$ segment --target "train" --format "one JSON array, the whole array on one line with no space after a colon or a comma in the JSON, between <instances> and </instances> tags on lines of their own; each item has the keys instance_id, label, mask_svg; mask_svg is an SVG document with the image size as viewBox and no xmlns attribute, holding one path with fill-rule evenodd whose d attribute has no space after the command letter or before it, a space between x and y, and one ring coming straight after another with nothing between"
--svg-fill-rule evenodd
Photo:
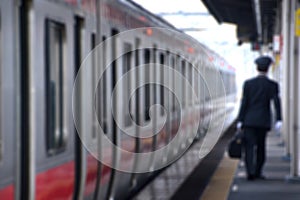
<instances>
[{"instance_id":1,"label":"train","mask_svg":"<svg viewBox=\"0 0 300 200\"><path fill-rule=\"evenodd\" d=\"M235 69L219 55L200 42L188 36L164 20L130 0L1 0L0 5L0 107L1 113L0 130L0 198L5 200L22 199L52 200L57 199L129 199L155 176L182 156L194 142L203 142L202 157L206 155L226 128L233 122L236 98ZM95 66L88 69L82 78L77 78L84 66ZM119 85L119 80L128 73L127 79ZM118 85L116 95L113 99L114 88ZM145 83L139 87L140 81Z\"/></svg>"}]
</instances>

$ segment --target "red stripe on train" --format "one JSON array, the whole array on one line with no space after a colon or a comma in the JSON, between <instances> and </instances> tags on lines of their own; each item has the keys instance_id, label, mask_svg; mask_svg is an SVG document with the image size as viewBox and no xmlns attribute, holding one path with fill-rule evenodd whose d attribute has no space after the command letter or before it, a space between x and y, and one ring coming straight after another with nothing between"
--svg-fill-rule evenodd
<instances>
[{"instance_id":1,"label":"red stripe on train","mask_svg":"<svg viewBox=\"0 0 300 200\"><path fill-rule=\"evenodd\" d=\"M68 199L72 199L73 195L75 176L75 170L74 165L75 167L74 160L69 162L62 165L48 170L44 172L38 174L36 178L36 199L39 200ZM89 196L94 192L96 184L97 174L97 160L89 154L87 160L87 173L85 189L85 196ZM108 183L111 171L110 167L103 167L101 181L102 185Z\"/></svg>"},{"instance_id":2,"label":"red stripe on train","mask_svg":"<svg viewBox=\"0 0 300 200\"><path fill-rule=\"evenodd\" d=\"M12 185L10 185L4 188L5 189L0 189L0 199L7 200L14 200L14 186Z\"/></svg>"},{"instance_id":3,"label":"red stripe on train","mask_svg":"<svg viewBox=\"0 0 300 200\"><path fill-rule=\"evenodd\" d=\"M74 161L71 161L67 163L57 167L53 168L41 173L36 176L36 199L38 200L42 200L65 199L72 199L73 191L74 187L75 171Z\"/></svg>"},{"instance_id":4,"label":"red stripe on train","mask_svg":"<svg viewBox=\"0 0 300 200\"><path fill-rule=\"evenodd\" d=\"M84 193L85 196L88 196L94 192L96 188L97 175L97 171L98 167L97 159L92 156L92 155L88 153L87 160L87 170L86 185Z\"/></svg>"}]
</instances>

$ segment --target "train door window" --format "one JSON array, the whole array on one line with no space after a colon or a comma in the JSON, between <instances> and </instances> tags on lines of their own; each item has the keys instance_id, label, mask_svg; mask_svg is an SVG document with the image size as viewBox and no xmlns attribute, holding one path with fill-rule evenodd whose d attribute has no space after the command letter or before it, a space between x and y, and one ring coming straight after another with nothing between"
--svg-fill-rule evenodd
<instances>
[{"instance_id":1,"label":"train door window","mask_svg":"<svg viewBox=\"0 0 300 200\"><path fill-rule=\"evenodd\" d=\"M216 86L217 82L214 75L215 75L215 70L213 67L210 71L210 83L211 89L212 87L211 94L212 98L215 98L216 96L217 91L216 90Z\"/></svg>"},{"instance_id":2,"label":"train door window","mask_svg":"<svg viewBox=\"0 0 300 200\"><path fill-rule=\"evenodd\" d=\"M145 87L145 117L145 121L151 120L150 119L150 115L149 111L150 107L150 84L146 84ZM146 83L150 81L150 69L149 65L150 61L150 51L149 49L145 49L144 52L144 63L146 64L145 71L145 76L144 74L145 81Z\"/></svg>"},{"instance_id":3,"label":"train door window","mask_svg":"<svg viewBox=\"0 0 300 200\"><path fill-rule=\"evenodd\" d=\"M233 83L234 79L234 78L232 74L228 74L228 84L227 82L228 86L227 85L228 89L228 94L232 94L233 93L234 85L234 81Z\"/></svg>"},{"instance_id":4,"label":"train door window","mask_svg":"<svg viewBox=\"0 0 300 200\"><path fill-rule=\"evenodd\" d=\"M134 119L137 124L140 125L141 125L141 121L142 121L140 118L139 111L140 95L140 90L136 90L135 105L135 119ZM135 61L135 66L139 66L140 62L140 60L139 55L141 50L137 49L134 51ZM135 76L135 80L137 84L140 79L139 76L139 73L137 69ZM136 43L138 43L137 40Z\"/></svg>"},{"instance_id":5,"label":"train door window","mask_svg":"<svg viewBox=\"0 0 300 200\"><path fill-rule=\"evenodd\" d=\"M213 97L212 94L213 96L213 91L214 83L212 81L212 72L211 68L207 68L206 71L207 72L206 75L207 75L206 78L207 76L208 90L207 99L209 99Z\"/></svg>"},{"instance_id":6,"label":"train door window","mask_svg":"<svg viewBox=\"0 0 300 200\"><path fill-rule=\"evenodd\" d=\"M180 81L176 81L176 73L181 73L182 69L181 66L182 62L181 61L181 57L178 55L176 55L175 63L175 67L174 74L173 74L175 82L174 83L176 88L180 88L181 87L181 83ZM180 106L182 97L182 91L180 90L178 94L175 97L175 110L176 112L179 111Z\"/></svg>"},{"instance_id":7,"label":"train door window","mask_svg":"<svg viewBox=\"0 0 300 200\"><path fill-rule=\"evenodd\" d=\"M200 99L201 103L205 102L206 94L206 89L207 83L205 79L205 66L203 65L201 65L200 70Z\"/></svg>"},{"instance_id":8,"label":"train door window","mask_svg":"<svg viewBox=\"0 0 300 200\"><path fill-rule=\"evenodd\" d=\"M196 96L193 95L194 99L193 97L193 103L197 104L198 103L197 99L199 92L198 85L197 72L197 68L192 66L192 68L193 76L192 74L193 80L193 87L194 93Z\"/></svg>"},{"instance_id":9,"label":"train door window","mask_svg":"<svg viewBox=\"0 0 300 200\"><path fill-rule=\"evenodd\" d=\"M55 22L50 20L46 20L46 86L46 119L47 149L49 155L53 155L63 151L66 145L66 136L64 118L64 91L63 93L64 83L63 75L64 71L65 53L66 34L65 25L60 23Z\"/></svg>"},{"instance_id":10,"label":"train door window","mask_svg":"<svg viewBox=\"0 0 300 200\"><path fill-rule=\"evenodd\" d=\"M191 63L189 63L188 66L188 78L190 86L188 86L189 89L189 87L193 88L194 87L193 78L193 67ZM187 96L187 100L190 102L188 102L190 106L193 104L193 100L192 96L191 91L190 89L185 90L188 92Z\"/></svg>"},{"instance_id":11,"label":"train door window","mask_svg":"<svg viewBox=\"0 0 300 200\"><path fill-rule=\"evenodd\" d=\"M236 78L234 74L231 74L230 77L230 93L233 94L231 93L236 93L237 89L236 91Z\"/></svg>"},{"instance_id":12,"label":"train door window","mask_svg":"<svg viewBox=\"0 0 300 200\"><path fill-rule=\"evenodd\" d=\"M203 78L203 80L205 84L203 85L204 87L204 101L205 103L208 99L209 101L209 93L208 86L209 82L208 77L208 69L209 71L208 65L205 65L203 68L203 75L204 73Z\"/></svg>"},{"instance_id":13,"label":"train door window","mask_svg":"<svg viewBox=\"0 0 300 200\"><path fill-rule=\"evenodd\" d=\"M155 93L158 91L158 85L154 84L156 85L153 85L153 96L151 97L153 97L152 101L153 99L153 104L156 104L157 102L157 96L159 96ZM152 63L155 65L156 65L157 59L157 50L156 45L154 45L153 52L153 59ZM153 79L157 78L156 77L156 70L153 71L154 77Z\"/></svg>"},{"instance_id":14,"label":"train door window","mask_svg":"<svg viewBox=\"0 0 300 200\"><path fill-rule=\"evenodd\" d=\"M103 110L102 117L101 115L98 119L104 133L107 134L108 130L107 117L107 108L108 110L107 103L107 97L108 99L107 90L108 92L107 83L108 79L107 78L107 71L104 71L103 76L102 86L103 88L100 98L102 101L102 106ZM104 70L106 66L106 62L107 50L106 43L104 41L106 40L106 36L103 36L102 39L103 45L102 48L102 60L101 64L103 64L99 67L102 67Z\"/></svg>"},{"instance_id":15,"label":"train door window","mask_svg":"<svg viewBox=\"0 0 300 200\"><path fill-rule=\"evenodd\" d=\"M129 74L128 73L127 79L124 84L123 87L123 92L124 92L123 96L125 100L126 103L128 103L128 105L124 105L123 107L124 119L124 123L125 127L127 127L131 125L132 123L130 112L131 108L130 103L130 98L129 89L131 86L131 79ZM126 52L123 56L123 67L122 74L125 75L130 69L132 65L131 60L132 62L132 54L131 49L132 51L132 47L129 43L125 43L124 46L124 51ZM127 107L127 109L124 108Z\"/></svg>"},{"instance_id":16,"label":"train door window","mask_svg":"<svg viewBox=\"0 0 300 200\"><path fill-rule=\"evenodd\" d=\"M228 74L228 87L227 85L228 89L228 94L232 94L233 93L234 85L234 81L233 83L234 79L235 78L231 75L233 74Z\"/></svg>"},{"instance_id":17,"label":"train door window","mask_svg":"<svg viewBox=\"0 0 300 200\"><path fill-rule=\"evenodd\" d=\"M170 78L172 81L172 86L175 91L175 81L176 83L175 76L175 58L172 56L171 58L170 65L173 69L171 75L170 73ZM176 95L172 93L172 90L171 93L171 110L173 113L176 109Z\"/></svg>"},{"instance_id":18,"label":"train door window","mask_svg":"<svg viewBox=\"0 0 300 200\"><path fill-rule=\"evenodd\" d=\"M228 88L229 83L228 74L225 72L220 71L221 76L222 78L222 82L220 83L223 83L225 87L224 86L225 90L225 94L228 94L229 91Z\"/></svg>"},{"instance_id":19,"label":"train door window","mask_svg":"<svg viewBox=\"0 0 300 200\"><path fill-rule=\"evenodd\" d=\"M117 49L117 39L116 35L119 33L118 30L114 29L111 30L112 42L111 55L114 61L112 63L110 73L111 77L110 82L111 89L110 87L110 95L111 95L114 89L117 82L117 61L114 59L116 59ZM112 131L112 140L113 144L116 144L117 142L117 127L116 123L114 119L114 116L110 115ZM117 103L116 100L113 100L112 103L112 107L115 108L116 108Z\"/></svg>"},{"instance_id":20,"label":"train door window","mask_svg":"<svg viewBox=\"0 0 300 200\"><path fill-rule=\"evenodd\" d=\"M162 85L160 85L160 103L163 108L164 108L165 103L164 100L164 86ZM165 58L163 53L161 53L160 56L160 64L163 66L165 62ZM163 83L164 79L164 74L163 70L160 70L160 77L161 81L159 82ZM163 115L164 113L164 109L161 109L160 115Z\"/></svg>"},{"instance_id":21,"label":"train door window","mask_svg":"<svg viewBox=\"0 0 300 200\"><path fill-rule=\"evenodd\" d=\"M226 94L230 94L231 93L230 88L231 90L231 76L228 72L226 75L226 82L224 83L225 85Z\"/></svg>"},{"instance_id":22,"label":"train door window","mask_svg":"<svg viewBox=\"0 0 300 200\"><path fill-rule=\"evenodd\" d=\"M222 79L225 89L225 94L229 94L229 87L230 81L229 83L230 78L229 80L229 74L225 72L221 72Z\"/></svg>"},{"instance_id":23,"label":"train door window","mask_svg":"<svg viewBox=\"0 0 300 200\"><path fill-rule=\"evenodd\" d=\"M185 108L186 106L186 92L185 85L185 81L183 81L182 84L182 90L181 88L182 94L182 108ZM182 75L186 80L186 67L184 59L183 61L182 59L181 64Z\"/></svg>"},{"instance_id":24,"label":"train door window","mask_svg":"<svg viewBox=\"0 0 300 200\"><path fill-rule=\"evenodd\" d=\"M95 91L92 90L91 93L92 94L91 98L96 100L94 101L96 105L93 106L92 117L90 118L94 120L92 126L92 138L95 139L96 139L96 130L97 120L93 118L94 112L94 110L100 111L99 113L101 112L101 108L99 102L99 98L94 98L95 96ZM91 75L92 79L92 83L93 85L96 84L96 79L95 74L97 74L96 72L97 68L95 67L97 67L96 63L97 63L95 54L93 52L92 55L91 53L92 57L91 63L92 65L92 73ZM93 51L93 50L96 46L96 34L94 33L92 33L90 39L90 45L91 49L89 50ZM91 88L93 88L92 86Z\"/></svg>"},{"instance_id":25,"label":"train door window","mask_svg":"<svg viewBox=\"0 0 300 200\"><path fill-rule=\"evenodd\" d=\"M169 95L169 90L168 90L164 88L164 104L168 113L169 112L171 111L170 105L171 107L171 103L168 101L170 100ZM164 73L164 84L168 85L169 84L171 83L170 74L168 73ZM165 57L165 65L170 66L170 52L167 50Z\"/></svg>"}]
</instances>

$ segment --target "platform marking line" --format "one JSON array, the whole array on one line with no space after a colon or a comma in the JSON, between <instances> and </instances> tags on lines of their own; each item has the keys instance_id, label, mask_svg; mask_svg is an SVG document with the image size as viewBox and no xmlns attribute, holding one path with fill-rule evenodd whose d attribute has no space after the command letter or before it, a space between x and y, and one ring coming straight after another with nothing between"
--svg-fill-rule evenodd
<instances>
[{"instance_id":1,"label":"platform marking line","mask_svg":"<svg viewBox=\"0 0 300 200\"><path fill-rule=\"evenodd\" d=\"M231 188L231 185L235 175L236 169L237 171L238 164L240 160L234 159L229 158L225 152L224 156L210 181L206 187L200 199L201 200L226 200Z\"/></svg>"}]
</instances>

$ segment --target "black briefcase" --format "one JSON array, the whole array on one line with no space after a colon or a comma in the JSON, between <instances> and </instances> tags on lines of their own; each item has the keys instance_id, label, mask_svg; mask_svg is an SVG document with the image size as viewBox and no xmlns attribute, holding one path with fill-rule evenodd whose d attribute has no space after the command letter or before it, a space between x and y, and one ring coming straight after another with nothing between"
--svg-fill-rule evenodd
<instances>
[{"instance_id":1,"label":"black briefcase","mask_svg":"<svg viewBox=\"0 0 300 200\"><path fill-rule=\"evenodd\" d=\"M233 138L230 141L228 145L228 153L230 157L230 158L239 159L242 157L243 141L243 134L241 130L238 130L235 134Z\"/></svg>"}]
</instances>

